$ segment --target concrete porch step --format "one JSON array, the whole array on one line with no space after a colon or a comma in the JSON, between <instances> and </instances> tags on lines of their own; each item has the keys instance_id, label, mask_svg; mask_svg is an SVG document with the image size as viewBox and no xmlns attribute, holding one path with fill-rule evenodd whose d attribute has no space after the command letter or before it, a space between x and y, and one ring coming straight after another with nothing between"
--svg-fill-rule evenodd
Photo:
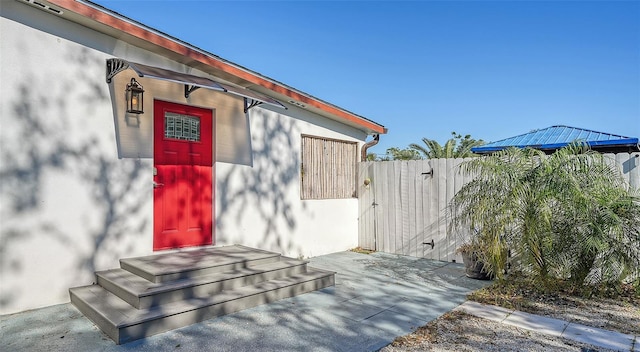
<instances>
[{"instance_id":1,"label":"concrete porch step","mask_svg":"<svg viewBox=\"0 0 640 352\"><path fill-rule=\"evenodd\" d=\"M202 296L151 307L147 309L137 309L121 299L101 286L95 285L74 288L70 289L71 302L86 316L90 319L117 343L120 344L192 324L262 304L268 303L334 285L334 273L317 269L307 268L307 272L223 291L211 296Z\"/></svg>"},{"instance_id":2,"label":"concrete porch step","mask_svg":"<svg viewBox=\"0 0 640 352\"><path fill-rule=\"evenodd\" d=\"M168 252L135 258L120 259L121 268L96 272L97 284L69 289L71 302L75 306L118 344L124 343L248 308L334 285L334 273L308 267L306 261L283 257L277 253L235 245L222 247L207 247L184 251Z\"/></svg>"},{"instance_id":3,"label":"concrete porch step","mask_svg":"<svg viewBox=\"0 0 640 352\"><path fill-rule=\"evenodd\" d=\"M96 272L97 284L101 286L136 308L140 309L192 298L216 294L222 291L266 281L303 273L307 270L306 266L308 262L280 256L278 261L259 265L255 265L223 272L216 272L206 275L158 283L152 282L123 269L114 269Z\"/></svg>"},{"instance_id":4,"label":"concrete porch step","mask_svg":"<svg viewBox=\"0 0 640 352\"><path fill-rule=\"evenodd\" d=\"M247 268L253 266L276 262L280 259L280 254L238 245L219 247L208 247L185 251L164 253L141 257L120 259L120 267L151 282L157 283L189 278L227 271Z\"/></svg>"}]
</instances>

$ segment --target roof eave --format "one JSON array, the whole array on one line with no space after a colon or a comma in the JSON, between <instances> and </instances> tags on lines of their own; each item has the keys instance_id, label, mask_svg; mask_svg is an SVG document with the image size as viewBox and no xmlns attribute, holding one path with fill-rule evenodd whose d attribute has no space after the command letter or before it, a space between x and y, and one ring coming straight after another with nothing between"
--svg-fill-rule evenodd
<instances>
[{"instance_id":1,"label":"roof eave","mask_svg":"<svg viewBox=\"0 0 640 352\"><path fill-rule=\"evenodd\" d=\"M472 148L471 151L477 154L487 154L513 147L522 149L527 147L544 151L550 151L559 149L567 146L571 143L557 143L553 144L533 145L522 145L500 146L490 147L484 146ZM589 147L594 149L601 148L608 148L623 149L627 148L633 150L640 151L640 140L637 138L629 138L625 139L619 140L593 141L586 142Z\"/></svg>"},{"instance_id":2,"label":"roof eave","mask_svg":"<svg viewBox=\"0 0 640 352\"><path fill-rule=\"evenodd\" d=\"M116 37L121 40L148 49L153 49L167 57L234 83L247 87L255 86L260 87L262 92L270 92L276 99L283 96L311 107L323 116L336 120L359 129L369 134L387 134L387 129L382 125L286 85L282 83L233 63L137 22L127 18L90 1L74 0L45 0L65 10L65 18L97 31ZM78 15L73 17L70 13Z\"/></svg>"}]
</instances>

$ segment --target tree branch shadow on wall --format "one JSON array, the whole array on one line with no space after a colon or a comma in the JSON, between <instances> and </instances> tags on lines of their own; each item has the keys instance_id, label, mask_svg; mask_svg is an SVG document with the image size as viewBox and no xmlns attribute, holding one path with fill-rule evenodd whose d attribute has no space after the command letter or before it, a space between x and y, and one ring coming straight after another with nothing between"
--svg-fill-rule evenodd
<instances>
[{"instance_id":1,"label":"tree branch shadow on wall","mask_svg":"<svg viewBox=\"0 0 640 352\"><path fill-rule=\"evenodd\" d=\"M231 238L237 234L227 233L228 224L234 221L236 226L242 228L246 221L251 221L252 215L257 214L262 221L260 239L258 246L262 249L291 253L303 253L303 249L288 238L298 225L297 220L294 216L295 210L291 195L297 193L299 162L299 146L295 144L295 136L300 134L291 119L275 118L261 109L255 107L250 116L253 121L252 142L253 168L234 164L224 176L218 172L216 197L220 200L216 220L216 233ZM306 209L304 202L302 208ZM238 183L243 187L238 187Z\"/></svg>"},{"instance_id":2,"label":"tree branch shadow on wall","mask_svg":"<svg viewBox=\"0 0 640 352\"><path fill-rule=\"evenodd\" d=\"M105 136L106 131L91 128L91 124L105 122L96 120L95 115L111 110L107 84L102 87L103 78L90 75L98 70L92 68L105 66L103 59L91 55L88 49L81 50L69 49L67 57L73 67L88 67L87 71L79 69L74 76L66 76L43 70L41 76L26 77L16 88L20 93L11 104L11 139L4 138L0 143L0 177L1 217L5 220L0 233L0 264L5 275L20 276L29 258L23 245L42 238L55 241L64 251L58 257L75 259L62 280L71 283L73 279L94 272L99 260L131 251L133 243L125 241L125 234L145 233L149 224L139 216L145 197L134 198L132 194L151 194L150 182L145 183L141 161L132 159L118 160L115 148L104 143L111 143L113 135ZM48 198L55 186L48 181L49 177L70 179L77 184L66 199ZM57 213L78 212L69 218L81 222L85 228L82 236L67 230L67 226L79 226L50 214L52 207L57 207ZM5 287L4 294L0 299L0 306L6 306L23 294L19 289L9 290ZM89 208L83 208L82 197L90 200ZM47 79L55 79L55 83L46 88ZM25 82L40 82L36 86Z\"/></svg>"}]
</instances>

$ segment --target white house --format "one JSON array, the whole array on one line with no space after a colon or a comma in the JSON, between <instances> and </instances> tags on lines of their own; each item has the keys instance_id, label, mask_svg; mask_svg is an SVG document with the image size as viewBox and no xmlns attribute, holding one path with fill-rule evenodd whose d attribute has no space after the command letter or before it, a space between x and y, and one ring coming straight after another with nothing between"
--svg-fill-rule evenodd
<instances>
[{"instance_id":1,"label":"white house","mask_svg":"<svg viewBox=\"0 0 640 352\"><path fill-rule=\"evenodd\" d=\"M79 0L0 0L0 315L67 302L69 287L92 284L95 271L116 267L120 258L151 254L156 251L212 245L240 244L278 252L291 257L309 257L356 247L358 237L357 162L369 136L386 133L384 126L233 63L90 2ZM135 96L136 84L144 91L141 96Z\"/></svg>"}]
</instances>

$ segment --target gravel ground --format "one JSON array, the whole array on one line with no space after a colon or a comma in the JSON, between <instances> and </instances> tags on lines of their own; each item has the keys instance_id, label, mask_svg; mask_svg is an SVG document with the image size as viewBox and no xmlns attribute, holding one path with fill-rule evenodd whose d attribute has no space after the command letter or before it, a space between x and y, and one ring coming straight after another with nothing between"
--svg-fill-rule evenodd
<instances>
[{"instance_id":1,"label":"gravel ground","mask_svg":"<svg viewBox=\"0 0 640 352\"><path fill-rule=\"evenodd\" d=\"M392 344L382 349L381 352L420 351L546 351L578 351L582 352L591 351L608 351L608 350L561 338L529 331L476 317L457 311L452 311L416 330L414 333L397 338Z\"/></svg>"},{"instance_id":2,"label":"gravel ground","mask_svg":"<svg viewBox=\"0 0 640 352\"><path fill-rule=\"evenodd\" d=\"M476 291L469 295L468 299L481 303L500 306L507 308L564 320L593 327L634 335L640 335L640 296L630 287L615 298L600 297L596 298L585 298L578 295L573 295L562 291L551 294L531 291L520 286L515 289L491 289L491 287Z\"/></svg>"},{"instance_id":3,"label":"gravel ground","mask_svg":"<svg viewBox=\"0 0 640 352\"><path fill-rule=\"evenodd\" d=\"M411 351L585 351L608 351L601 348L578 342L525 330L512 326L475 317L459 311L452 311L416 330L414 333L397 338L392 344L380 350L386 352ZM593 327L616 331L640 337L640 296L631 289L615 298L585 298L560 291L552 294L538 292L523 286L516 285L512 287L495 288L491 286L470 294L469 299L482 303L495 305L539 315L547 316Z\"/></svg>"},{"instance_id":4,"label":"gravel ground","mask_svg":"<svg viewBox=\"0 0 640 352\"><path fill-rule=\"evenodd\" d=\"M531 313L565 320L576 323L608 330L616 331L627 334L636 335L640 335L640 299L632 301L617 299L585 299L577 297L559 297L553 302L531 302L529 307L521 310Z\"/></svg>"}]
</instances>

